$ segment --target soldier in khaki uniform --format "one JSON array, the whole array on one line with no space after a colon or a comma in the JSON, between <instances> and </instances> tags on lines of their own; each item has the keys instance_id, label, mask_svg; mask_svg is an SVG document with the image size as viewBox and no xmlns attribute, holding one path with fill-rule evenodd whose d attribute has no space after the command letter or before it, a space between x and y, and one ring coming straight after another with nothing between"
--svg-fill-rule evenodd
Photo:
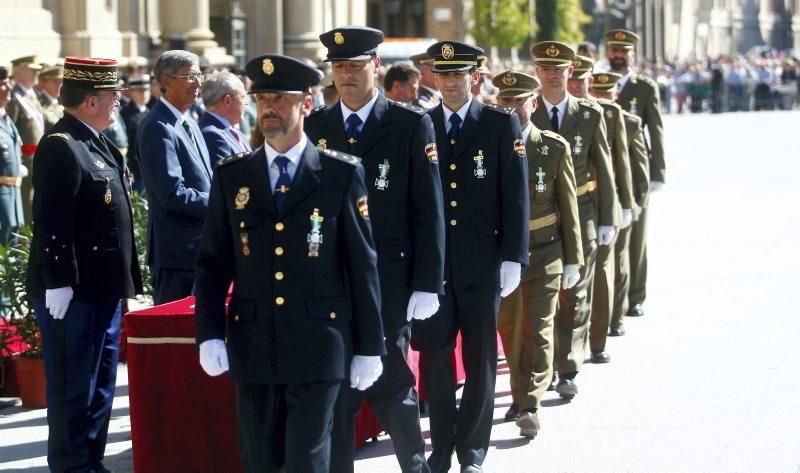
<instances>
[{"instance_id":1,"label":"soldier in khaki uniform","mask_svg":"<svg viewBox=\"0 0 800 473\"><path fill-rule=\"evenodd\" d=\"M64 112L64 108L59 101L63 79L63 66L59 65L45 67L39 74L36 90L37 99L41 105L43 112L45 132L59 120L63 117Z\"/></svg>"},{"instance_id":2,"label":"soldier in khaki uniform","mask_svg":"<svg viewBox=\"0 0 800 473\"><path fill-rule=\"evenodd\" d=\"M12 92L12 99L5 109L19 131L22 142L22 161L27 171L32 169L32 160L44 131L44 122L43 111L33 87L37 84L38 72L43 68L35 56L26 56L12 60L13 78L16 83ZM32 177L24 170L21 188L24 217L25 222L32 222L32 200L33 196Z\"/></svg>"},{"instance_id":3,"label":"soldier in khaki uniform","mask_svg":"<svg viewBox=\"0 0 800 473\"><path fill-rule=\"evenodd\" d=\"M568 82L568 89L571 95L594 101L602 107L606 128L606 136L610 147L618 200L617 215L621 220L620 231L630 226L632 219L633 198L627 140L621 106L612 101L604 99L598 99L590 95L591 72L595 63L588 57L576 56L573 62L574 71ZM591 359L593 363L605 363L610 361L610 355L605 351L614 297L616 236L609 245L599 247L596 261L589 337L590 341Z\"/></svg>"},{"instance_id":4,"label":"soldier in khaki uniform","mask_svg":"<svg viewBox=\"0 0 800 473\"><path fill-rule=\"evenodd\" d=\"M498 320L498 327L509 367L513 402L505 417L508 421L516 419L521 435L533 437L537 434L540 426L538 410L553 373L554 342L553 335L559 288L569 289L578 282L583 258L576 192L576 186L569 144L558 134L549 130L539 130L529 119L537 103L534 90L540 86L538 80L524 73L507 71L497 75L491 83L500 89L497 98L499 103L514 109L520 119L529 167L529 190L531 211L529 253L529 267L523 270L521 286L501 302Z\"/></svg>"},{"instance_id":5,"label":"soldier in khaki uniform","mask_svg":"<svg viewBox=\"0 0 800 473\"><path fill-rule=\"evenodd\" d=\"M618 224L616 191L602 108L589 100L575 98L566 91L567 81L573 71L572 61L575 55L571 47L558 42L546 41L535 44L532 48L537 75L542 83L542 92L532 117L535 127L556 131L570 144L576 181L584 261L580 281L571 289L561 291L556 326L556 367L559 374L559 381L556 389L563 398L572 399L578 390L574 380L584 360L591 306L592 285L597 245L610 245Z\"/></svg>"},{"instance_id":6,"label":"soldier in khaki uniform","mask_svg":"<svg viewBox=\"0 0 800 473\"><path fill-rule=\"evenodd\" d=\"M612 30L606 33L606 54L613 72L623 75L619 82L619 92L616 101L626 110L639 116L642 121L642 126L647 128L646 143L648 147L650 163L649 192L655 192L661 189L665 181L665 162L663 140L663 127L659 99L658 88L654 81L642 74L636 73L631 67L635 59L633 51L639 39L638 35L626 30ZM644 316L642 305L646 297L647 257L646 252L646 231L647 211L646 207L641 209L641 214L633 226L630 239L631 281L629 295L629 316Z\"/></svg>"},{"instance_id":7,"label":"soldier in khaki uniform","mask_svg":"<svg viewBox=\"0 0 800 473\"><path fill-rule=\"evenodd\" d=\"M625 126L632 181L632 191L635 205L633 209L635 215L639 215L639 210L645 207L647 203L649 180L649 160L643 137L640 118L634 114L623 110L622 114ZM623 316L628 310L628 294L630 279L629 241L632 227L628 226L620 230L615 246L615 266L613 306L610 322L610 335L615 336L624 335ZM613 73L595 73L590 88L591 94L601 100L616 100L617 86L620 75Z\"/></svg>"}]
</instances>

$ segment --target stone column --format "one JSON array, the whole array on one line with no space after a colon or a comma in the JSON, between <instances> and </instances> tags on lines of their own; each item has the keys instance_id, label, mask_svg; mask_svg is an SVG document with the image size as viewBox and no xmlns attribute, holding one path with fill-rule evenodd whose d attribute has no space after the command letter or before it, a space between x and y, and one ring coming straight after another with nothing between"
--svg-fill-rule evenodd
<instances>
[{"instance_id":1,"label":"stone column","mask_svg":"<svg viewBox=\"0 0 800 473\"><path fill-rule=\"evenodd\" d=\"M130 66L146 66L151 52L151 46L157 43L160 32L157 32L154 38L148 30L148 14L152 4L156 3L151 0L118 0L118 22L122 37L122 46L123 62Z\"/></svg>"},{"instance_id":2,"label":"stone column","mask_svg":"<svg viewBox=\"0 0 800 473\"><path fill-rule=\"evenodd\" d=\"M795 51L800 51L800 0L794 0L794 6L792 20L792 24L791 28L793 33L793 39L794 47Z\"/></svg>"},{"instance_id":3,"label":"stone column","mask_svg":"<svg viewBox=\"0 0 800 473\"><path fill-rule=\"evenodd\" d=\"M219 46L214 39L214 33L210 30L209 21L210 17L209 0L168 0L160 3L160 11L162 34L165 40L172 40L181 39L185 40L185 48L208 60L211 64L220 65L229 65L233 63L233 57L227 54L225 48ZM166 43L165 48L170 46Z\"/></svg>"},{"instance_id":4,"label":"stone column","mask_svg":"<svg viewBox=\"0 0 800 473\"><path fill-rule=\"evenodd\" d=\"M710 29L708 53L713 56L724 54L731 54L733 51L731 40L731 12L727 5L725 0L714 0L712 6L710 13L709 24Z\"/></svg>"},{"instance_id":5,"label":"stone column","mask_svg":"<svg viewBox=\"0 0 800 473\"><path fill-rule=\"evenodd\" d=\"M776 15L772 4L772 0L760 0L759 4L758 21L762 38L765 44L769 44L769 40L776 21Z\"/></svg>"},{"instance_id":6,"label":"stone column","mask_svg":"<svg viewBox=\"0 0 800 473\"><path fill-rule=\"evenodd\" d=\"M283 19L284 15L283 6L283 0L244 0L241 5L247 17L247 57L252 58L265 53L283 54Z\"/></svg>"},{"instance_id":7,"label":"stone column","mask_svg":"<svg viewBox=\"0 0 800 473\"><path fill-rule=\"evenodd\" d=\"M62 0L59 4L59 12L58 19L62 36L62 51L65 56L72 55L95 57L121 58L123 54L123 37L118 28L118 5L116 0Z\"/></svg>"},{"instance_id":8,"label":"stone column","mask_svg":"<svg viewBox=\"0 0 800 473\"><path fill-rule=\"evenodd\" d=\"M695 50L695 39L697 27L696 16L697 18L697 10L695 0L683 0L681 5L680 28L680 32L678 52L678 58L683 59L694 56Z\"/></svg>"},{"instance_id":9,"label":"stone column","mask_svg":"<svg viewBox=\"0 0 800 473\"><path fill-rule=\"evenodd\" d=\"M0 18L6 19L0 29L0 64L10 67L10 61L20 56L36 54L46 59L54 59L60 57L61 41L59 34L52 29L54 12L48 10L44 8L41 0L18 0L13 2L6 1L0 2Z\"/></svg>"},{"instance_id":10,"label":"stone column","mask_svg":"<svg viewBox=\"0 0 800 473\"><path fill-rule=\"evenodd\" d=\"M308 58L316 60L324 57L323 47L319 41L318 36L325 31L324 14L313 14L313 12L324 12L324 0L292 0L284 4L284 12L283 23L284 29L283 44L286 55Z\"/></svg>"}]
</instances>

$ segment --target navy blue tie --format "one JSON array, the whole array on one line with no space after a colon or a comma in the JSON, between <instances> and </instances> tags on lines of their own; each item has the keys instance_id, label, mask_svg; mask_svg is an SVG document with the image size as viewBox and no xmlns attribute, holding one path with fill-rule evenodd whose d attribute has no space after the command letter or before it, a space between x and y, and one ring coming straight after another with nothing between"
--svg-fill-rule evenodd
<instances>
[{"instance_id":1,"label":"navy blue tie","mask_svg":"<svg viewBox=\"0 0 800 473\"><path fill-rule=\"evenodd\" d=\"M280 212L285 201L291 181L288 171L289 160L286 156L280 155L275 158L274 163L278 166L280 174L275 184L274 192L274 196L277 209Z\"/></svg>"},{"instance_id":2,"label":"navy blue tie","mask_svg":"<svg viewBox=\"0 0 800 473\"><path fill-rule=\"evenodd\" d=\"M362 120L360 118L356 113L352 113L346 120L346 129L345 131L347 140L349 147L356 143L356 140L359 133L358 127L362 124Z\"/></svg>"},{"instance_id":3,"label":"navy blue tie","mask_svg":"<svg viewBox=\"0 0 800 473\"><path fill-rule=\"evenodd\" d=\"M456 140L459 134L460 128L461 118L456 112L450 115L449 121L451 125L450 129L448 132L448 137L450 141L451 145L455 144L455 140Z\"/></svg>"}]
</instances>

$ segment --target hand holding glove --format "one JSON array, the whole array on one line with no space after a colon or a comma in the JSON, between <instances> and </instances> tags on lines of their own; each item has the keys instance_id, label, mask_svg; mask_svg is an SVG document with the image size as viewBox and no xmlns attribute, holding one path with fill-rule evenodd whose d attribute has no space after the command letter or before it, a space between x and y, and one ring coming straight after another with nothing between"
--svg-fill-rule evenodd
<instances>
[{"instance_id":1,"label":"hand holding glove","mask_svg":"<svg viewBox=\"0 0 800 473\"><path fill-rule=\"evenodd\" d=\"M380 356L368 356L354 355L350 367L350 373L351 387L363 391L370 387L380 376L382 372L382 364Z\"/></svg>"},{"instance_id":2,"label":"hand holding glove","mask_svg":"<svg viewBox=\"0 0 800 473\"><path fill-rule=\"evenodd\" d=\"M69 286L53 289L47 289L45 292L45 305L54 319L59 320L64 318L73 295L73 289Z\"/></svg>"},{"instance_id":3,"label":"hand holding glove","mask_svg":"<svg viewBox=\"0 0 800 473\"><path fill-rule=\"evenodd\" d=\"M500 279L501 297L505 297L512 293L519 285L521 278L521 264L516 262L502 261L500 269Z\"/></svg>"},{"instance_id":4,"label":"hand holding glove","mask_svg":"<svg viewBox=\"0 0 800 473\"><path fill-rule=\"evenodd\" d=\"M653 193L658 192L661 190L664 184L663 182L655 181L650 181L649 184L649 192Z\"/></svg>"},{"instance_id":5,"label":"hand holding glove","mask_svg":"<svg viewBox=\"0 0 800 473\"><path fill-rule=\"evenodd\" d=\"M205 340L200 344L199 351L200 364L204 371L210 376L217 376L229 370L229 366L226 348L223 340L217 339Z\"/></svg>"},{"instance_id":6,"label":"hand holding glove","mask_svg":"<svg viewBox=\"0 0 800 473\"><path fill-rule=\"evenodd\" d=\"M633 211L630 209L623 209L623 220L620 228L622 229L626 228L630 226L633 220Z\"/></svg>"},{"instance_id":7,"label":"hand holding glove","mask_svg":"<svg viewBox=\"0 0 800 473\"><path fill-rule=\"evenodd\" d=\"M423 292L419 291L414 291L411 296L407 308L407 320L424 320L430 317L436 313L439 307L438 295L434 293Z\"/></svg>"},{"instance_id":8,"label":"hand holding glove","mask_svg":"<svg viewBox=\"0 0 800 473\"><path fill-rule=\"evenodd\" d=\"M566 290L572 288L579 282L580 278L580 266L575 264L568 264L564 265L562 277L562 288Z\"/></svg>"},{"instance_id":9,"label":"hand holding glove","mask_svg":"<svg viewBox=\"0 0 800 473\"><path fill-rule=\"evenodd\" d=\"M598 229L598 244L602 246L606 246L610 244L616 232L615 228L612 226L604 226L600 225Z\"/></svg>"}]
</instances>

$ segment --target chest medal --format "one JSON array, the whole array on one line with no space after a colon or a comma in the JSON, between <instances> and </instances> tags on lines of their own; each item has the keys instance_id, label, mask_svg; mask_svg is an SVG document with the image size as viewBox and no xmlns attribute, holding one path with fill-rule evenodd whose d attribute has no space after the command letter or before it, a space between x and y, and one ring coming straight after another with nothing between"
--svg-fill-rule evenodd
<instances>
[{"instance_id":1,"label":"chest medal","mask_svg":"<svg viewBox=\"0 0 800 473\"><path fill-rule=\"evenodd\" d=\"M104 203L109 206L112 202L112 194L110 188L110 178L106 177L105 182Z\"/></svg>"},{"instance_id":2,"label":"chest medal","mask_svg":"<svg viewBox=\"0 0 800 473\"><path fill-rule=\"evenodd\" d=\"M579 134L575 136L575 143L573 149L575 155L581 154L582 150L582 138Z\"/></svg>"},{"instance_id":3,"label":"chest medal","mask_svg":"<svg viewBox=\"0 0 800 473\"><path fill-rule=\"evenodd\" d=\"M546 185L544 182L545 173L542 168L543 167L539 167L537 172L536 175L538 177L538 181L535 188L538 193L544 192L546 189Z\"/></svg>"},{"instance_id":4,"label":"chest medal","mask_svg":"<svg viewBox=\"0 0 800 473\"><path fill-rule=\"evenodd\" d=\"M387 189L389 184L388 175L390 168L388 159L385 159L382 164L378 164L379 177L375 179L375 185L377 189L382 191Z\"/></svg>"},{"instance_id":5,"label":"chest medal","mask_svg":"<svg viewBox=\"0 0 800 473\"><path fill-rule=\"evenodd\" d=\"M319 209L315 208L310 218L311 226L310 232L307 234L308 250L308 257L319 257L319 249L323 242L323 236L321 232L322 224L325 218L319 215Z\"/></svg>"},{"instance_id":6,"label":"chest medal","mask_svg":"<svg viewBox=\"0 0 800 473\"><path fill-rule=\"evenodd\" d=\"M475 168L473 173L478 179L482 179L486 177L488 171L484 167L484 161L483 150L478 150L478 155L474 156L473 159L475 163Z\"/></svg>"}]
</instances>

